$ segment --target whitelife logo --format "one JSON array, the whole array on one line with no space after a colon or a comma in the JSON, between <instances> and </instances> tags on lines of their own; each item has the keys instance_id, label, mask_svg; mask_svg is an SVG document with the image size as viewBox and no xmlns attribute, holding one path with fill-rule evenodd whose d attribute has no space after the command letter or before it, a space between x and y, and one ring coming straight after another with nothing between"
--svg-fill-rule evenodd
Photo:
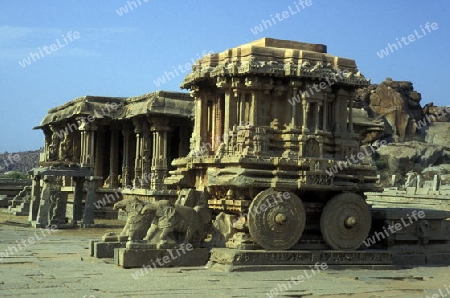
<instances>
[{"instance_id":1,"label":"whitelife logo","mask_svg":"<svg viewBox=\"0 0 450 298\"><path fill-rule=\"evenodd\" d=\"M431 23L427 22L424 29L421 25L420 28L423 35L420 34L417 30L416 28L413 33L415 34L409 34L407 38L403 36L400 40L396 37L397 44L393 43L395 44L388 43L387 47L376 53L379 57L381 59L396 51L397 51L403 47L402 44L406 46L413 42L422 38L427 35L427 31L428 33L432 33L431 28L433 31L438 29L439 28L437 23L435 22Z\"/></svg>"},{"instance_id":2,"label":"whitelife logo","mask_svg":"<svg viewBox=\"0 0 450 298\"><path fill-rule=\"evenodd\" d=\"M77 30L72 33L72 31L68 31L66 35L62 35L63 39L62 38L63 42L58 38L57 40L56 38L56 43L54 43L49 46L43 46L42 49L38 46L38 52L30 52L29 56L21 61L18 62L21 67L24 68L29 65L33 62L39 60L45 56L45 54L48 55L64 47L70 43L68 42L72 42L80 38L80 34Z\"/></svg>"},{"instance_id":3,"label":"whitelife logo","mask_svg":"<svg viewBox=\"0 0 450 298\"><path fill-rule=\"evenodd\" d=\"M414 210L411 215L407 214L408 219L409 223L405 222L404 218L401 218L401 223L396 223L393 225L388 225L387 228L389 231L389 233L386 229L386 227L383 227L383 232L375 232L373 236L362 242L367 246L365 247L369 247L382 239L389 237L390 233L393 234L413 224L413 220L410 218L413 217L416 222L420 219L424 219L425 217L425 213L424 211L420 211Z\"/></svg>"},{"instance_id":4,"label":"whitelife logo","mask_svg":"<svg viewBox=\"0 0 450 298\"><path fill-rule=\"evenodd\" d=\"M295 9L293 9L289 4L288 9L289 10L286 10L281 13L276 13L275 16L271 15L269 20L265 20L263 19L260 24L250 29L251 32L255 35L256 35L263 32L264 30L277 24L277 19L279 23L280 22L304 10L308 7L312 5L312 0L299 0L298 3L294 2Z\"/></svg>"}]
</instances>

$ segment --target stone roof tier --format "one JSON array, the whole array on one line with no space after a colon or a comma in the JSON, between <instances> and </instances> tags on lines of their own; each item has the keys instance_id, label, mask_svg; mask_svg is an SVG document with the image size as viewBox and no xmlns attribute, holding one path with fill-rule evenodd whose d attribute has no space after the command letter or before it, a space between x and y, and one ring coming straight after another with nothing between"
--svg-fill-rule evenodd
<instances>
[{"instance_id":1,"label":"stone roof tier","mask_svg":"<svg viewBox=\"0 0 450 298\"><path fill-rule=\"evenodd\" d=\"M315 44L268 38L263 38L222 52L207 55L198 60L192 68L192 72L186 76L180 88L189 89L194 85L208 81L212 83L220 77L245 76L252 76L257 75L261 76L282 77L312 78L323 79L328 78L340 83L359 86L364 86L370 83L358 70L354 60L331 55L326 53L327 49L325 45Z\"/></svg>"}]
</instances>

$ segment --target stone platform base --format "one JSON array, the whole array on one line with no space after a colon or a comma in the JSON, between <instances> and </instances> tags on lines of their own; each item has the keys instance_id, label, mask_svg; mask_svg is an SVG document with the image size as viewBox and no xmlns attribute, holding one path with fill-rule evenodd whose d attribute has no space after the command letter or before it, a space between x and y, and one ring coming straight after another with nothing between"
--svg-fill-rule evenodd
<instances>
[{"instance_id":1,"label":"stone platform base","mask_svg":"<svg viewBox=\"0 0 450 298\"><path fill-rule=\"evenodd\" d=\"M208 262L209 256L209 250L206 248L194 248L188 251L187 252L186 247L184 252L178 247L174 249L135 249L119 248L114 250L114 260L115 264L124 268L136 268L145 266L148 268L153 267L151 268L171 267L178 266L176 267L193 266L204 266Z\"/></svg>"},{"instance_id":2,"label":"stone platform base","mask_svg":"<svg viewBox=\"0 0 450 298\"><path fill-rule=\"evenodd\" d=\"M393 264L392 254L387 251L378 250L370 251L341 251L323 250L299 251L295 250L289 251L270 251L258 250L250 251L222 248L215 248L211 250L210 260L213 264L217 264L234 267L233 271L238 268L243 269L244 267L248 270L257 269L261 270L298 269L310 265L325 263L329 266L336 265L350 265L359 267L361 266L371 268L374 266L380 266L385 267Z\"/></svg>"},{"instance_id":3,"label":"stone platform base","mask_svg":"<svg viewBox=\"0 0 450 298\"><path fill-rule=\"evenodd\" d=\"M119 248L125 248L126 244L126 242L106 242L95 240L91 240L89 245L90 249L90 256L98 258L114 258L114 249Z\"/></svg>"},{"instance_id":4,"label":"stone platform base","mask_svg":"<svg viewBox=\"0 0 450 298\"><path fill-rule=\"evenodd\" d=\"M108 225L104 224L85 224L81 223L78 225L82 228L108 228Z\"/></svg>"},{"instance_id":5,"label":"stone platform base","mask_svg":"<svg viewBox=\"0 0 450 298\"><path fill-rule=\"evenodd\" d=\"M108 226L109 225L101 224L86 224L74 222L67 222L69 223L57 224L48 224L47 226L51 226L53 225L57 227L57 229L65 229L84 228L107 228ZM36 221L31 221L31 226L35 228L46 228L46 226Z\"/></svg>"},{"instance_id":6,"label":"stone platform base","mask_svg":"<svg viewBox=\"0 0 450 298\"><path fill-rule=\"evenodd\" d=\"M36 228L40 228L44 229L52 226L56 226L57 229L72 229L77 227L77 225L75 224L70 223L64 224L50 224L44 225L36 221L32 221L31 224L32 227Z\"/></svg>"},{"instance_id":7,"label":"stone platform base","mask_svg":"<svg viewBox=\"0 0 450 298\"><path fill-rule=\"evenodd\" d=\"M418 266L431 265L446 266L450 265L450 253L417 253L413 254L394 254L393 258L394 264L404 266Z\"/></svg>"}]
</instances>

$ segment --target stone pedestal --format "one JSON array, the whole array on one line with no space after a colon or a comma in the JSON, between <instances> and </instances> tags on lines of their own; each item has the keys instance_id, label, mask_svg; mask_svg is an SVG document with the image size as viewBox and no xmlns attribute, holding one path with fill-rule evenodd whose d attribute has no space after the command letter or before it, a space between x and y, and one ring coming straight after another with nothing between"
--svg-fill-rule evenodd
<instances>
[{"instance_id":1,"label":"stone pedestal","mask_svg":"<svg viewBox=\"0 0 450 298\"><path fill-rule=\"evenodd\" d=\"M195 248L188 251L184 246L184 251L178 246L173 249L134 249L120 248L114 250L114 263L124 268L132 268L145 267L149 270L165 267L200 266L205 266L209 258L209 250L206 248Z\"/></svg>"},{"instance_id":2,"label":"stone pedestal","mask_svg":"<svg viewBox=\"0 0 450 298\"><path fill-rule=\"evenodd\" d=\"M106 242L95 240L91 240L90 243L90 256L98 258L114 258L114 250L120 248L125 248L126 244L126 242Z\"/></svg>"}]
</instances>

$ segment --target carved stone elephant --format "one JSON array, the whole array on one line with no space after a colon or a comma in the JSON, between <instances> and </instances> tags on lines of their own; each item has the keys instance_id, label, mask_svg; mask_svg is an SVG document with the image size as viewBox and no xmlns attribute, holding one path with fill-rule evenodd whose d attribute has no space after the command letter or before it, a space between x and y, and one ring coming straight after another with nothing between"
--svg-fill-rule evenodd
<instances>
[{"instance_id":1,"label":"carved stone elephant","mask_svg":"<svg viewBox=\"0 0 450 298\"><path fill-rule=\"evenodd\" d=\"M204 214L202 209L197 207L194 208L172 203L166 200L161 200L154 203L148 203L140 212L144 214L151 214L154 216L150 227L144 239L153 244L157 244L159 248L162 246L173 247L173 245L184 243L184 244L191 243L194 247L199 245L205 238L204 230L204 226L208 217L203 215Z\"/></svg>"},{"instance_id":2,"label":"carved stone elephant","mask_svg":"<svg viewBox=\"0 0 450 298\"><path fill-rule=\"evenodd\" d=\"M126 224L119 236L119 240L128 240L134 242L142 240L150 226L151 222L151 214L147 213L141 213L146 203L136 198L128 200L123 200L115 203L113 209L116 210L123 209L127 214L127 219Z\"/></svg>"}]
</instances>

